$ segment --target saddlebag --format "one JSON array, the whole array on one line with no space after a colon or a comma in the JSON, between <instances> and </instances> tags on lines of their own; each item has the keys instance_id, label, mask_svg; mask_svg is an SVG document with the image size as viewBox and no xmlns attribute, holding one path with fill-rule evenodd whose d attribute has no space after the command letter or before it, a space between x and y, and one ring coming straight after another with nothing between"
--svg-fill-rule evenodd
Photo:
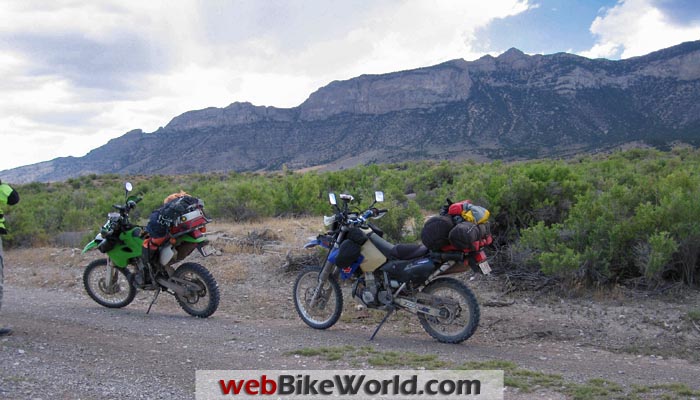
<instances>
[{"instance_id":1,"label":"saddlebag","mask_svg":"<svg viewBox=\"0 0 700 400\"><path fill-rule=\"evenodd\" d=\"M186 195L175 199L167 203L151 213L146 230L152 238L156 238L165 237L169 231L173 234L191 229L206 224L207 220L203 212L203 202L198 198Z\"/></svg>"},{"instance_id":2,"label":"saddlebag","mask_svg":"<svg viewBox=\"0 0 700 400\"><path fill-rule=\"evenodd\" d=\"M151 213L149 217L149 221L145 229L149 236L153 238L159 238L167 236L167 227L161 221L160 217L161 209L157 209Z\"/></svg>"},{"instance_id":3,"label":"saddlebag","mask_svg":"<svg viewBox=\"0 0 700 400\"><path fill-rule=\"evenodd\" d=\"M339 246L339 250L335 260L336 265L341 268L346 268L351 266L357 259L361 254L361 246L354 242L350 240L346 240Z\"/></svg>"},{"instance_id":4,"label":"saddlebag","mask_svg":"<svg viewBox=\"0 0 700 400\"><path fill-rule=\"evenodd\" d=\"M171 233L174 234L204 226L208 222L203 212L200 208L196 208L196 209L180 216L175 222L173 227L171 229Z\"/></svg>"},{"instance_id":5,"label":"saddlebag","mask_svg":"<svg viewBox=\"0 0 700 400\"><path fill-rule=\"evenodd\" d=\"M342 243L340 244L338 253L335 259L335 264L341 268L348 268L360 257L362 246L367 240L367 236L358 228L352 228L347 233Z\"/></svg>"}]
</instances>

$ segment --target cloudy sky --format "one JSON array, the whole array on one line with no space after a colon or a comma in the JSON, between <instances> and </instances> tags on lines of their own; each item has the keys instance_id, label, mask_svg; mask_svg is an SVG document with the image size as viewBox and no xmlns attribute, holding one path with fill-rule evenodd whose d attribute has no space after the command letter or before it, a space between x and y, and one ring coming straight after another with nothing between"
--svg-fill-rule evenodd
<instances>
[{"instance_id":1,"label":"cloudy sky","mask_svg":"<svg viewBox=\"0 0 700 400\"><path fill-rule=\"evenodd\" d=\"M381 73L432 65L459 57L471 61L487 54L498 55L512 46L531 54L548 54L565 51L593 58L625 59L687 41L700 39L700 3L696 0L269 0L51 0L0 0L0 170L66 156L79 156L134 128L151 133L185 111L213 106L224 107L235 101L249 101L256 105L291 107L299 105L314 91L332 81L347 79L366 73Z\"/></svg>"}]
</instances>

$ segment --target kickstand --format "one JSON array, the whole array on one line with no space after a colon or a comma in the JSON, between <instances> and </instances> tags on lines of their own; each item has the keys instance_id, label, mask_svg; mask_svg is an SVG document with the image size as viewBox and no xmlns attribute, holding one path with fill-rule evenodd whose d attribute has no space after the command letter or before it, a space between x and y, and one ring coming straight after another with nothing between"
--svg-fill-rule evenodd
<instances>
[{"instance_id":1,"label":"kickstand","mask_svg":"<svg viewBox=\"0 0 700 400\"><path fill-rule=\"evenodd\" d=\"M395 308L394 307L390 307L387 312L385 316L382 320L377 326L374 332L371 336L369 340L372 341L380 329L390 316L395 310Z\"/></svg>"},{"instance_id":2,"label":"kickstand","mask_svg":"<svg viewBox=\"0 0 700 400\"><path fill-rule=\"evenodd\" d=\"M152 301L149 306L147 312L148 315L149 313L151 308L155 303L157 299L159 294L161 291L160 287L158 287L155 292L155 294Z\"/></svg>"}]
</instances>

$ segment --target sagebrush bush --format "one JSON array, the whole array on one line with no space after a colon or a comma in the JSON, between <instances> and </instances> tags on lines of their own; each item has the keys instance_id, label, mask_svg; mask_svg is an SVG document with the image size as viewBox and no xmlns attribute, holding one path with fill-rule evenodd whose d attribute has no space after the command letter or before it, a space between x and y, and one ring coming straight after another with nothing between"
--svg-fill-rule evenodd
<instances>
[{"instance_id":1,"label":"sagebrush bush","mask_svg":"<svg viewBox=\"0 0 700 400\"><path fill-rule=\"evenodd\" d=\"M389 214L375 223L393 240L415 241L419 236L424 214L436 214L447 198L457 201L469 199L490 209L495 243L499 256L493 265L512 270L538 270L549 275L593 283L625 282L630 279L644 279L657 283L663 280L681 280L690 285L699 284L700 236L700 151L688 148L679 148L666 152L636 149L604 156L589 156L566 160L548 160L513 163L435 162L409 162L381 165L367 165L334 172L221 173L168 176L146 176L92 175L54 183L34 183L17 186L23 202L5 210L10 233L2 239L8 247L50 242L60 231L96 232L113 205L124 201L123 181L130 180L143 200L132 214L134 221L144 223L151 210L161 206L163 197L182 189L204 200L211 218L237 222L266 218L331 214L327 192L353 194L357 208L370 205L375 189L384 191ZM415 222L417 229L405 230L407 222Z\"/></svg>"}]
</instances>

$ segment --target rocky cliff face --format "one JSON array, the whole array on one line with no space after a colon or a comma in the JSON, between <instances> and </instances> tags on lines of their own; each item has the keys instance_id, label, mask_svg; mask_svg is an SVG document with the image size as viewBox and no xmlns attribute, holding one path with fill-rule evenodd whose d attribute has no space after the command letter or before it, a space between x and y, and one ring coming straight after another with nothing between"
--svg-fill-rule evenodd
<instances>
[{"instance_id":1,"label":"rocky cliff face","mask_svg":"<svg viewBox=\"0 0 700 400\"><path fill-rule=\"evenodd\" d=\"M249 103L234 103L225 108L211 108L183 113L157 132L132 131L79 158L63 158L3 172L4 177L15 182L59 180L87 173L180 173L237 170L274 170L282 167L299 168L323 165L332 168L370 162L386 162L410 159L525 159L535 157L565 156L580 152L595 151L634 142L645 141L653 145L662 145L678 140L698 145L700 141L700 40L623 61L593 60L565 53L529 56L513 48L497 57L486 56L475 61L455 60L430 67L379 75L365 75L344 81L335 81L313 93L303 104L291 109L255 106Z\"/></svg>"},{"instance_id":2,"label":"rocky cliff face","mask_svg":"<svg viewBox=\"0 0 700 400\"><path fill-rule=\"evenodd\" d=\"M381 75L364 75L348 81L336 81L318 90L299 106L301 120L321 120L341 113L379 115L404 110L430 108L439 104L465 100L469 95L472 84L465 61L459 60L432 67Z\"/></svg>"}]
</instances>

